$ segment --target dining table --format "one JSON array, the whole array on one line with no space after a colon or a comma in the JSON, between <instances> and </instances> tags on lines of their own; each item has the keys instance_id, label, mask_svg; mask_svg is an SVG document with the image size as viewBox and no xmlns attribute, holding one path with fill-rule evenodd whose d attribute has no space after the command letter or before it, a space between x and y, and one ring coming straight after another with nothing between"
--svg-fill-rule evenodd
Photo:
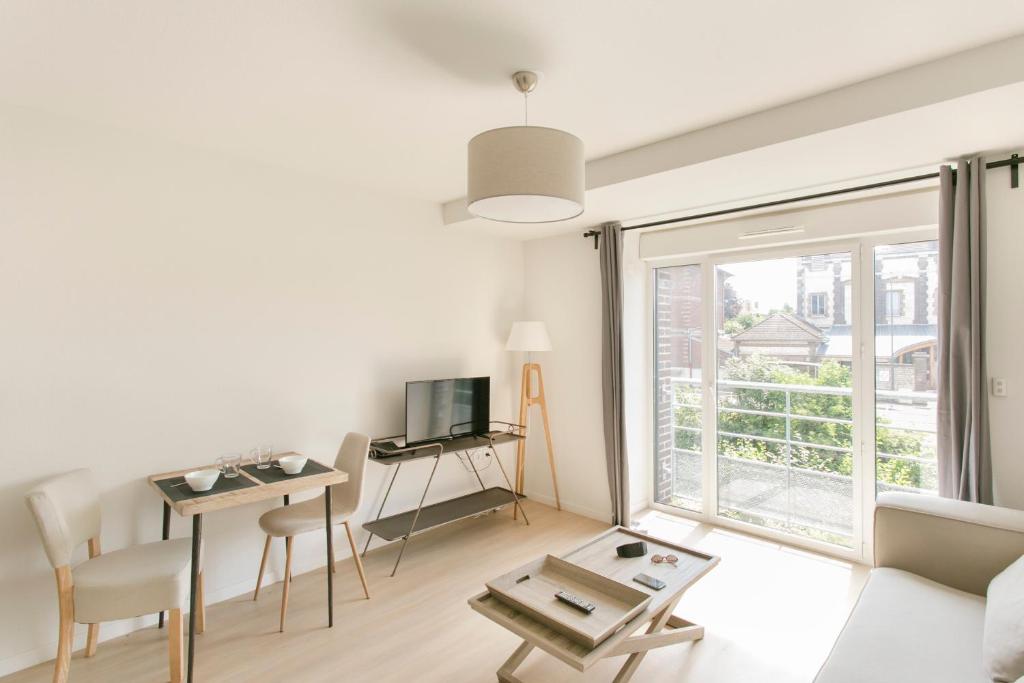
<instances>
[{"instance_id":1,"label":"dining table","mask_svg":"<svg viewBox=\"0 0 1024 683\"><path fill-rule=\"evenodd\" d=\"M183 476L199 469L209 469L215 466L197 467L148 476L148 484L161 498L163 503L162 540L168 540L170 531L170 516L172 510L183 518L192 517L192 534L187 663L187 682L193 683L195 670L195 647L197 603L197 585L199 581L203 518L205 514L281 497L285 505L289 504L291 495L323 487L325 503L326 555L328 568L333 558L331 486L348 481L349 476L345 472L309 459L301 471L295 474L287 474L276 464L276 460L287 455L300 455L293 452L275 454L270 467L259 468L255 463L241 465L234 477L219 476L210 491L192 491ZM328 627L333 627L333 574L329 569L326 573L328 604ZM163 628L164 614L159 614L159 627Z\"/></svg>"}]
</instances>

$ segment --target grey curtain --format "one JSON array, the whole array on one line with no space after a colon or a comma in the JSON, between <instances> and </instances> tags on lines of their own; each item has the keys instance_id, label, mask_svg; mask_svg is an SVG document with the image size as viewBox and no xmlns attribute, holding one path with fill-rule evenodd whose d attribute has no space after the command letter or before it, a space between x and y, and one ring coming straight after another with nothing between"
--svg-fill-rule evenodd
<instances>
[{"instance_id":1,"label":"grey curtain","mask_svg":"<svg viewBox=\"0 0 1024 683\"><path fill-rule=\"evenodd\" d=\"M622 279L622 226L618 222L601 225L599 241L599 252L602 286L602 358L603 418L607 469L612 505L612 523L628 526L630 513L629 496L628 466L625 442L622 338L622 314L623 302Z\"/></svg>"},{"instance_id":2,"label":"grey curtain","mask_svg":"<svg viewBox=\"0 0 1024 683\"><path fill-rule=\"evenodd\" d=\"M943 497L992 504L992 485L987 406L987 376L984 359L984 325L985 225L984 188L985 166L983 158L977 157L970 161L960 160L955 174L947 165L940 168L939 276L938 455L939 490Z\"/></svg>"}]
</instances>

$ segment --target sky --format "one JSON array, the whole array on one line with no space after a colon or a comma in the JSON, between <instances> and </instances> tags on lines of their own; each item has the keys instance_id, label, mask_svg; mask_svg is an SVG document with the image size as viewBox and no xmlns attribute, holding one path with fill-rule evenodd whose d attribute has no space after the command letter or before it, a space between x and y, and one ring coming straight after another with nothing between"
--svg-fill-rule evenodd
<instances>
[{"instance_id":1,"label":"sky","mask_svg":"<svg viewBox=\"0 0 1024 683\"><path fill-rule=\"evenodd\" d=\"M793 257L722 264L718 267L732 274L729 280L740 300L748 300L756 304L755 310L765 314L774 309L781 309L787 304L796 311L797 274L799 258Z\"/></svg>"}]
</instances>

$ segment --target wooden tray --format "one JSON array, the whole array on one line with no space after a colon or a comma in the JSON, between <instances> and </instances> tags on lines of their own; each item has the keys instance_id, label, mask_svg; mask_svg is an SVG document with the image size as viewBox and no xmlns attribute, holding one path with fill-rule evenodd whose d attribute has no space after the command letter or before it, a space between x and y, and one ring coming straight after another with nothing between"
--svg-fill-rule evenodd
<instances>
[{"instance_id":1,"label":"wooden tray","mask_svg":"<svg viewBox=\"0 0 1024 683\"><path fill-rule=\"evenodd\" d=\"M644 610L653 598L649 594L556 557L549 555L521 567L486 584L487 588L495 598L543 623L574 641L589 648L593 648L612 635ZM557 600L554 595L561 589L597 606L591 614L585 614Z\"/></svg>"}]
</instances>

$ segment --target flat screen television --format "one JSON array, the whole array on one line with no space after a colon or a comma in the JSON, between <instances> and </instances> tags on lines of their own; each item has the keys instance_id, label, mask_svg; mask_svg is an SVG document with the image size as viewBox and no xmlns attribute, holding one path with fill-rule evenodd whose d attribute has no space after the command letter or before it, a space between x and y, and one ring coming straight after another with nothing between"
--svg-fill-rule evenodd
<instances>
[{"instance_id":1,"label":"flat screen television","mask_svg":"<svg viewBox=\"0 0 1024 683\"><path fill-rule=\"evenodd\" d=\"M476 435L486 433L489 428L489 399L490 377L477 377L406 382L406 445L470 434Z\"/></svg>"}]
</instances>

